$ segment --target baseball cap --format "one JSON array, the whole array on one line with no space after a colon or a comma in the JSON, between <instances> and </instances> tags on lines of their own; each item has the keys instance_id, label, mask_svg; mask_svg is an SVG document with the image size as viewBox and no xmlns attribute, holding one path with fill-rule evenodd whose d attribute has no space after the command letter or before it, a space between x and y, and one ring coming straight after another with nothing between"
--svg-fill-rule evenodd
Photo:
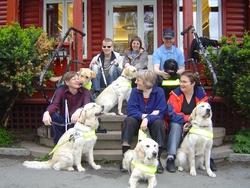
<instances>
[{"instance_id":1,"label":"baseball cap","mask_svg":"<svg viewBox=\"0 0 250 188\"><path fill-rule=\"evenodd\" d=\"M166 29L163 33L163 38L174 38L174 31L170 29Z\"/></svg>"}]
</instances>

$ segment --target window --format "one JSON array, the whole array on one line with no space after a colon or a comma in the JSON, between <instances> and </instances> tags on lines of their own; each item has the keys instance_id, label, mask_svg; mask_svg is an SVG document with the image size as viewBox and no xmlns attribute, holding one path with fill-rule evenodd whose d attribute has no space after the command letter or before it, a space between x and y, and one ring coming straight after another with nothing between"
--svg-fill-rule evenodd
<instances>
[{"instance_id":1,"label":"window","mask_svg":"<svg viewBox=\"0 0 250 188\"><path fill-rule=\"evenodd\" d=\"M218 40L221 38L222 34L221 13L221 0L193 0L193 24L197 32L198 36L206 36L210 38L211 39ZM179 20L179 24L178 22L180 34L185 28L183 28L183 11L182 13L183 0L179 0L178 3L179 3L178 8L179 6L179 16L178 14ZM178 44L179 46L183 46L181 43L183 42L180 40ZM182 36L179 38L182 39Z\"/></svg>"},{"instance_id":2,"label":"window","mask_svg":"<svg viewBox=\"0 0 250 188\"><path fill-rule=\"evenodd\" d=\"M157 47L157 28L156 0L140 0L136 1L132 0L123 1L113 0L107 0L106 20L112 20L107 22L106 27L106 36L114 40L114 50L123 54L129 46L130 40L133 36L137 35L142 39L143 46L150 56Z\"/></svg>"},{"instance_id":3,"label":"window","mask_svg":"<svg viewBox=\"0 0 250 188\"><path fill-rule=\"evenodd\" d=\"M44 0L44 19L43 28L47 33L49 38L51 38L58 42L62 40L64 36L68 29L69 28L73 26L73 0ZM86 34L86 28L84 27L86 22L86 2L85 4L83 0L82 6L83 14L82 12L83 22L83 27L82 31ZM83 54L86 54L86 40L84 36L83 39ZM71 41L72 40L72 36L71 33L67 39L67 41Z\"/></svg>"}]
</instances>

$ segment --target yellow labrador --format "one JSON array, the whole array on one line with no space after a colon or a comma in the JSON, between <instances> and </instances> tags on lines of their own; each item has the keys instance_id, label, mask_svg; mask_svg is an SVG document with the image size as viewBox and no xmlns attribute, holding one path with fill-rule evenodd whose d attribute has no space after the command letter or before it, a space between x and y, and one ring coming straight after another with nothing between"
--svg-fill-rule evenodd
<instances>
[{"instance_id":1,"label":"yellow labrador","mask_svg":"<svg viewBox=\"0 0 250 188\"><path fill-rule=\"evenodd\" d=\"M90 86L86 89L91 89L91 79L96 77L95 71L94 73L91 69L87 68L81 68L77 73L79 77L80 83L81 81L82 86L87 86L89 85ZM51 77L49 80L53 82L55 82L59 81L62 77L63 76L60 76L56 77Z\"/></svg>"},{"instance_id":2,"label":"yellow labrador","mask_svg":"<svg viewBox=\"0 0 250 188\"><path fill-rule=\"evenodd\" d=\"M75 166L79 172L85 171L81 164L82 154L86 154L87 160L92 167L96 170L101 168L101 166L95 164L93 154L93 149L96 142L97 138L95 131L99 125L98 118L103 112L103 106L98 105L94 103L87 103L84 107L80 117L78 121L73 128L69 129L68 131L64 133L60 139L57 144L58 148L54 153L52 159L45 162L31 161L26 161L22 164L28 168L43 169L48 169L52 168L55 170L65 170L72 171L74 170L73 166Z\"/></svg>"},{"instance_id":3,"label":"yellow labrador","mask_svg":"<svg viewBox=\"0 0 250 188\"><path fill-rule=\"evenodd\" d=\"M158 152L158 145L155 141L150 138L144 138L137 144L134 150L128 150L124 155L123 162L122 160L123 166L124 168L128 170L131 174L129 181L130 186L131 188L135 188L137 184L138 181L141 180L148 181L148 188L152 188L156 186L157 184L156 175L155 175L157 168L158 162L157 158Z\"/></svg>"},{"instance_id":4,"label":"yellow labrador","mask_svg":"<svg viewBox=\"0 0 250 188\"><path fill-rule=\"evenodd\" d=\"M189 131L187 135L186 135L177 152L175 163L179 171L183 171L183 169L190 169L190 175L195 176L197 175L196 168L200 167L199 168L207 172L208 176L213 177L217 176L211 171L210 166L210 158L211 150L213 143L213 131L212 122L211 117L212 119L212 113L211 106L206 102L202 102L197 105L190 115L192 119L191 123L192 127ZM205 162L205 167L204 165Z\"/></svg>"},{"instance_id":5,"label":"yellow labrador","mask_svg":"<svg viewBox=\"0 0 250 188\"><path fill-rule=\"evenodd\" d=\"M100 105L104 105L104 113L107 115L116 115L116 113L112 112L113 113L108 113L117 103L118 105L118 113L119 115L123 115L122 111L121 113L122 108L122 104L124 100L128 101L132 89L131 84L131 80L137 76L137 69L133 66L129 66L125 68L124 69L121 75L106 88L105 88L95 100L96 103Z\"/></svg>"}]
</instances>

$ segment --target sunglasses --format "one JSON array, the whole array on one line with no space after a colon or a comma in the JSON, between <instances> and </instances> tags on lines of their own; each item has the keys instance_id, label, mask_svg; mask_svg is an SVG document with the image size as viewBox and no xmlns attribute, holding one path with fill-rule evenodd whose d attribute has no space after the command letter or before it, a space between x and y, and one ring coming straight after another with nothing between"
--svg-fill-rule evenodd
<instances>
[{"instance_id":1,"label":"sunglasses","mask_svg":"<svg viewBox=\"0 0 250 188\"><path fill-rule=\"evenodd\" d=\"M108 49L112 47L110 46L103 46L103 48L108 48Z\"/></svg>"}]
</instances>

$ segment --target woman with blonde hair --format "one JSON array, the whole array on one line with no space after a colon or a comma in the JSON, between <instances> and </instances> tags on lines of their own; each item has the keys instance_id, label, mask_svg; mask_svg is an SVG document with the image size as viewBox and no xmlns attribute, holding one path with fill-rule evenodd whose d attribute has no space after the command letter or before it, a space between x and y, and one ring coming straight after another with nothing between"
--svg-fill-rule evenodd
<instances>
[{"instance_id":1,"label":"woman with blonde hair","mask_svg":"<svg viewBox=\"0 0 250 188\"><path fill-rule=\"evenodd\" d=\"M144 131L148 130L150 134L151 138L157 142L159 146L158 156L159 164L157 168L157 173L163 173L164 170L161 164L160 159L162 149L164 146L164 142L166 131L166 126L163 120L167 109L166 103L165 96L163 89L155 85L155 76L153 72L149 70L143 70L138 72L135 83L137 84L137 87L133 88L128 102L127 109L127 116L121 126L122 132L122 141L121 139L122 147L122 151L123 155L127 150L129 150L132 143L133 136L137 133L139 129ZM126 172L121 163L120 169L122 172Z\"/></svg>"}]
</instances>

